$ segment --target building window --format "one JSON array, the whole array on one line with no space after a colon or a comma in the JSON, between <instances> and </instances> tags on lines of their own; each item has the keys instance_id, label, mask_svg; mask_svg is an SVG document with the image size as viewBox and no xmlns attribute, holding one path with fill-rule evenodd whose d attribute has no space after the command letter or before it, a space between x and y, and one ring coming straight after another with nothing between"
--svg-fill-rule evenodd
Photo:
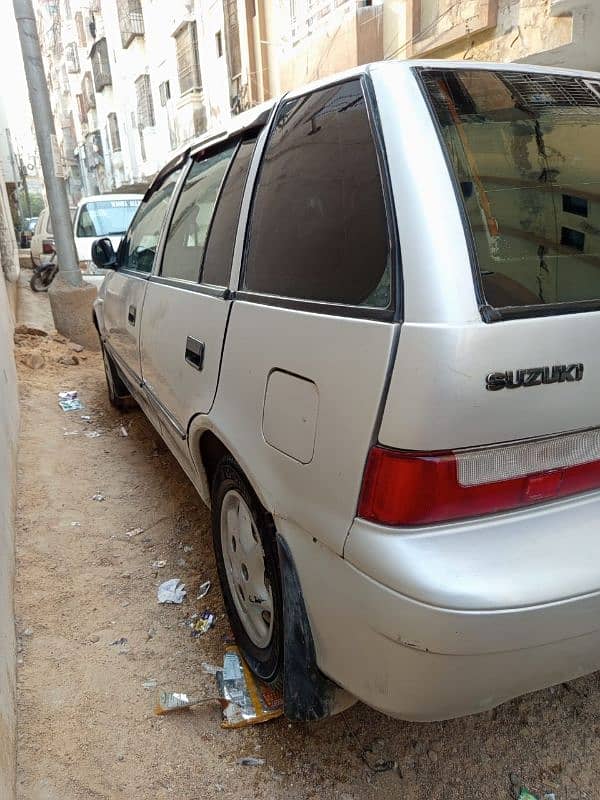
<instances>
[{"instance_id":1,"label":"building window","mask_svg":"<svg viewBox=\"0 0 600 800\"><path fill-rule=\"evenodd\" d=\"M145 36L144 23L141 0L118 0L117 6L122 47L126 49L136 36Z\"/></svg>"},{"instance_id":2,"label":"building window","mask_svg":"<svg viewBox=\"0 0 600 800\"><path fill-rule=\"evenodd\" d=\"M71 10L70 0L64 0L64 10L66 19L71 19L72 15Z\"/></svg>"},{"instance_id":3,"label":"building window","mask_svg":"<svg viewBox=\"0 0 600 800\"><path fill-rule=\"evenodd\" d=\"M385 53L386 58L408 58L430 52L457 41L467 36L471 37L496 25L498 0L474 0L469 3L458 3L453 0L410 0L408 5L410 25L409 30L410 36L407 42L398 42L398 46Z\"/></svg>"},{"instance_id":4,"label":"building window","mask_svg":"<svg viewBox=\"0 0 600 800\"><path fill-rule=\"evenodd\" d=\"M222 35L220 29L215 35L216 48L217 52L217 56L218 58L222 57L223 53L222 40Z\"/></svg>"},{"instance_id":5,"label":"building window","mask_svg":"<svg viewBox=\"0 0 600 800\"><path fill-rule=\"evenodd\" d=\"M88 111L96 107L95 95L93 85L92 77L90 72L86 72L82 81L82 94L84 102L85 111L86 115Z\"/></svg>"},{"instance_id":6,"label":"building window","mask_svg":"<svg viewBox=\"0 0 600 800\"><path fill-rule=\"evenodd\" d=\"M85 25L83 15L81 11L77 11L74 17L78 43L80 47L85 48L87 45L87 40L85 30Z\"/></svg>"},{"instance_id":7,"label":"building window","mask_svg":"<svg viewBox=\"0 0 600 800\"><path fill-rule=\"evenodd\" d=\"M78 112L79 120L81 124L87 123L87 110L83 94L76 94L76 100Z\"/></svg>"},{"instance_id":8,"label":"building window","mask_svg":"<svg viewBox=\"0 0 600 800\"><path fill-rule=\"evenodd\" d=\"M241 74L241 61L239 25L237 9L237 0L224 0L225 37L226 37L228 63L230 80L233 81Z\"/></svg>"},{"instance_id":9,"label":"building window","mask_svg":"<svg viewBox=\"0 0 600 800\"><path fill-rule=\"evenodd\" d=\"M177 66L178 76L180 87L180 91L182 95L193 90L198 90L202 89L199 61L196 22L188 22L183 24L175 34Z\"/></svg>"},{"instance_id":10,"label":"building window","mask_svg":"<svg viewBox=\"0 0 600 800\"><path fill-rule=\"evenodd\" d=\"M149 74L143 74L138 77L135 82L137 106L138 129L155 126L155 121L154 112L151 89L150 78Z\"/></svg>"},{"instance_id":11,"label":"building window","mask_svg":"<svg viewBox=\"0 0 600 800\"><path fill-rule=\"evenodd\" d=\"M161 105L164 107L171 98L170 81L167 80L159 84L159 93Z\"/></svg>"},{"instance_id":12,"label":"building window","mask_svg":"<svg viewBox=\"0 0 600 800\"><path fill-rule=\"evenodd\" d=\"M110 86L112 82L110 66L108 55L107 39L103 37L96 42L91 49L90 56L91 61L95 87L98 92L102 91L106 86Z\"/></svg>"},{"instance_id":13,"label":"building window","mask_svg":"<svg viewBox=\"0 0 600 800\"><path fill-rule=\"evenodd\" d=\"M65 53L66 65L68 73L77 73L80 71L80 67L77 49L77 45L75 43L71 43L66 46Z\"/></svg>"},{"instance_id":14,"label":"building window","mask_svg":"<svg viewBox=\"0 0 600 800\"><path fill-rule=\"evenodd\" d=\"M112 112L108 114L108 126L111 149L113 152L117 152L121 150L121 145L119 127L116 113Z\"/></svg>"}]
</instances>

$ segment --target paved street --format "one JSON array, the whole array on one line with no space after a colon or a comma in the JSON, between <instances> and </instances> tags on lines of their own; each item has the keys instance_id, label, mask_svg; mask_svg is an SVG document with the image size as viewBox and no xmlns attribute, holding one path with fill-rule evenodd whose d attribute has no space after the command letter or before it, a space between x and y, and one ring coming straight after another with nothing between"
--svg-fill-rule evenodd
<instances>
[{"instance_id":1,"label":"paved street","mask_svg":"<svg viewBox=\"0 0 600 800\"><path fill-rule=\"evenodd\" d=\"M22 422L19 461L17 620L19 639L19 800L71 800L135 798L141 800L271 799L360 800L380 799L499 800L513 796L512 781L540 794L554 791L557 800L596 798L600 795L600 687L597 675L520 699L482 716L437 724L415 724L392 720L358 704L339 717L317 724L291 724L282 719L251 729L230 732L220 728L217 704L159 719L153 711L157 688L214 693L213 678L201 670L202 662L219 664L228 631L210 543L208 514L181 470L138 410L121 416L108 405L99 354L72 351L68 344L50 337L17 336ZM32 294L22 280L20 315L25 322L50 328L46 296ZM157 605L156 585L174 576L186 583L188 598L181 607ZM182 624L187 616L206 607L217 614L216 627L195 641ZM85 406L84 411L64 413L57 404L57 392L76 388ZM265 760L263 767L238 766L238 758L251 755ZM214 585L204 601L196 601L197 587L208 578ZM26 365L35 351L44 358L38 369ZM56 359L75 355L78 365L62 365ZM151 566L164 559L163 569ZM144 532L127 536L136 527Z\"/></svg>"}]
</instances>

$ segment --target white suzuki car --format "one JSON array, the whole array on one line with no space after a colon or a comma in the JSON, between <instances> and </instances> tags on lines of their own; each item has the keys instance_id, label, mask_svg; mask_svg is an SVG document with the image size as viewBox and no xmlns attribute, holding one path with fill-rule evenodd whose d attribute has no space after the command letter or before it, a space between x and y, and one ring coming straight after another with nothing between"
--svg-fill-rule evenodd
<instances>
[{"instance_id":1,"label":"white suzuki car","mask_svg":"<svg viewBox=\"0 0 600 800\"><path fill-rule=\"evenodd\" d=\"M442 719L485 710L511 697L600 668L600 358L600 76L524 66L426 61L372 64L295 91L233 120L227 133L198 142L165 167L147 192L116 258L109 239L94 244L96 265L110 268L93 312L103 347L110 398L117 405L132 394L166 441L211 509L216 557L232 628L249 665L262 680L283 685L286 712L291 718L316 719L334 710L338 687L392 716L421 720Z\"/></svg>"}]
</instances>

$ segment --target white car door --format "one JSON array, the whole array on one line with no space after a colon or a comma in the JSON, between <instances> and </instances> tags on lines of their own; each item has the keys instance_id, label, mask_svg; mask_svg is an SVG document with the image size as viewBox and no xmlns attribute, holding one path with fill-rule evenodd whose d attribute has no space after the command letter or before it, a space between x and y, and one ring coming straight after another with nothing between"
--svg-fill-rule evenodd
<instances>
[{"instance_id":1,"label":"white car door","mask_svg":"<svg viewBox=\"0 0 600 800\"><path fill-rule=\"evenodd\" d=\"M172 194L182 169L180 162L159 175L145 196L119 249L117 269L107 275L102 287L103 313L106 342L110 351L130 382L141 384L141 373L139 353L139 336L142 307L148 283L148 279L153 267L160 237Z\"/></svg>"},{"instance_id":2,"label":"white car door","mask_svg":"<svg viewBox=\"0 0 600 800\"><path fill-rule=\"evenodd\" d=\"M150 279L144 303L140 346L144 392L155 405L175 444L184 452L189 420L197 413L207 413L212 405L217 385L223 342L232 301L228 287L240 207L247 174L255 143L255 136L238 136L194 155L174 208L162 251L162 263Z\"/></svg>"},{"instance_id":3,"label":"white car door","mask_svg":"<svg viewBox=\"0 0 600 800\"><path fill-rule=\"evenodd\" d=\"M383 163L379 159L360 80L356 79L285 99L278 110L262 160L250 214L242 275L228 326L217 395L211 414L211 424L223 437L257 487L273 500L273 513L298 525L340 554L356 511L365 461L377 428L391 358L399 330L396 276L397 247Z\"/></svg>"}]
</instances>

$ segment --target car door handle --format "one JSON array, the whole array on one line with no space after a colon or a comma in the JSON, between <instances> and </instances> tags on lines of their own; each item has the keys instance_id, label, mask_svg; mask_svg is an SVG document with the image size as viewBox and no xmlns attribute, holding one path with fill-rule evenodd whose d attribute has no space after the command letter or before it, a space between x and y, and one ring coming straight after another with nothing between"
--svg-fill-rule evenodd
<instances>
[{"instance_id":1,"label":"car door handle","mask_svg":"<svg viewBox=\"0 0 600 800\"><path fill-rule=\"evenodd\" d=\"M128 323L133 326L135 326L136 318L136 308L134 305L130 305L128 311Z\"/></svg>"},{"instance_id":2,"label":"car door handle","mask_svg":"<svg viewBox=\"0 0 600 800\"><path fill-rule=\"evenodd\" d=\"M201 371L203 366L205 343L188 336L186 342L185 357L185 361L196 370Z\"/></svg>"}]
</instances>

